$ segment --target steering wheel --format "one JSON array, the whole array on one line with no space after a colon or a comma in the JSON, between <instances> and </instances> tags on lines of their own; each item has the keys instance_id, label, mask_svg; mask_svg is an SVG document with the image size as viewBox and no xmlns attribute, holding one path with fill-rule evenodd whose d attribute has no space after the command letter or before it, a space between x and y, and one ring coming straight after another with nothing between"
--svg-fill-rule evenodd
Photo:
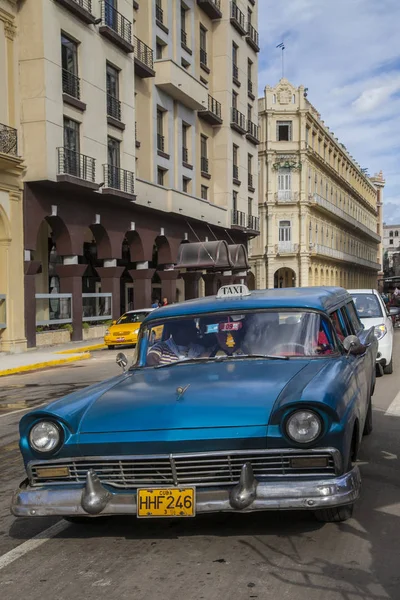
<instances>
[{"instance_id":1,"label":"steering wheel","mask_svg":"<svg viewBox=\"0 0 400 600\"><path fill-rule=\"evenodd\" d=\"M279 354L281 348L285 348L287 349L289 348L294 350L294 354L298 354L305 355L305 347L303 344L294 342L292 343L288 342L286 343L282 343L277 345L274 349L274 353ZM302 352L296 352L296 348L300 350Z\"/></svg>"}]
</instances>

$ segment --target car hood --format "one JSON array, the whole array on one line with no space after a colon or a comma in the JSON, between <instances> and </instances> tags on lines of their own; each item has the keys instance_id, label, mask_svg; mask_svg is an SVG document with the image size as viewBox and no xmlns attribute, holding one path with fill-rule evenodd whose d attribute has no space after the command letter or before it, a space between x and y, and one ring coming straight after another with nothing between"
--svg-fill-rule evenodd
<instances>
[{"instance_id":1,"label":"car hood","mask_svg":"<svg viewBox=\"0 0 400 600\"><path fill-rule=\"evenodd\" d=\"M287 361L253 359L203 363L174 365L163 368L136 369L118 383L97 397L82 416L79 429L80 433L85 434L110 432L147 431L267 425L276 400L291 380L307 367L313 361L297 359ZM299 388L306 384L319 368L315 365L308 374L299 379Z\"/></svg>"},{"instance_id":2,"label":"car hood","mask_svg":"<svg viewBox=\"0 0 400 600\"><path fill-rule=\"evenodd\" d=\"M381 317L373 318L374 317L364 318L360 317L360 319L365 328L365 330L369 330L372 327L378 326L384 324L386 320L384 316L379 316Z\"/></svg>"}]
</instances>

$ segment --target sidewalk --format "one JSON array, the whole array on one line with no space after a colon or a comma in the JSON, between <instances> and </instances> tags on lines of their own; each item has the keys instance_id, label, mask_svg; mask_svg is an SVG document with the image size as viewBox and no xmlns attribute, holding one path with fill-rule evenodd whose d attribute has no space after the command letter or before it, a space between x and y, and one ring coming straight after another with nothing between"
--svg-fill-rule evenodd
<instances>
[{"instance_id":1,"label":"sidewalk","mask_svg":"<svg viewBox=\"0 0 400 600\"><path fill-rule=\"evenodd\" d=\"M60 365L81 360L89 359L91 356L90 352L96 350L104 348L103 338L87 342L72 342L68 344L39 349L32 350L19 354L0 354L0 377L24 372L46 368Z\"/></svg>"}]
</instances>

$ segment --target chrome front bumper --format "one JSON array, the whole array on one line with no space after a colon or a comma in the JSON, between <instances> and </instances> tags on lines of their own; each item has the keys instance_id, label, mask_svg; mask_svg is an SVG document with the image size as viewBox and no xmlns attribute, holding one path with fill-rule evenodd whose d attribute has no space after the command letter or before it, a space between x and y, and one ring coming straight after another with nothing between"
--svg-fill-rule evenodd
<instances>
[{"instance_id":1,"label":"chrome front bumper","mask_svg":"<svg viewBox=\"0 0 400 600\"><path fill-rule=\"evenodd\" d=\"M268 510L312 510L354 503L359 496L361 484L359 469L355 467L349 472L338 477L318 480L258 481L254 478L251 464L247 463L243 466L239 483L235 487L227 486L215 488L196 487L196 514L222 512L248 512ZM66 486L30 487L26 479L14 494L10 511L16 516L89 516L136 515L136 492L128 493L112 493L102 485L94 471L89 471L85 486Z\"/></svg>"}]
</instances>

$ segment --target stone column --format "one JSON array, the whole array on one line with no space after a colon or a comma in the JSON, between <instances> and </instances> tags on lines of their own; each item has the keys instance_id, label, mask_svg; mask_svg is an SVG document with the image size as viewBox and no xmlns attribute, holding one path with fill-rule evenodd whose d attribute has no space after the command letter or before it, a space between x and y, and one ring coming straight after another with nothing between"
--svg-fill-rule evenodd
<instances>
[{"instance_id":1,"label":"stone column","mask_svg":"<svg viewBox=\"0 0 400 600\"><path fill-rule=\"evenodd\" d=\"M156 271L161 281L161 298L167 298L169 304L175 303L176 299L177 281L180 274L179 270L169 269L170 270Z\"/></svg>"},{"instance_id":2,"label":"stone column","mask_svg":"<svg viewBox=\"0 0 400 600\"><path fill-rule=\"evenodd\" d=\"M203 279L205 283L205 296L209 296L217 294L218 280L222 278L220 273L205 273L207 274L203 274Z\"/></svg>"},{"instance_id":3,"label":"stone column","mask_svg":"<svg viewBox=\"0 0 400 600\"><path fill-rule=\"evenodd\" d=\"M36 302L35 298L36 290L36 283L35 278L40 269L41 265L40 261L34 261L28 260L24 262L24 287L25 309L25 334L27 341L27 348L34 348L36 345Z\"/></svg>"},{"instance_id":4,"label":"stone column","mask_svg":"<svg viewBox=\"0 0 400 600\"><path fill-rule=\"evenodd\" d=\"M97 272L101 279L101 289L102 293L112 293L112 319L116 320L121 316L120 299L120 295L121 277L125 267L118 267L116 259L111 260L104 260L104 266L96 269Z\"/></svg>"},{"instance_id":5,"label":"stone column","mask_svg":"<svg viewBox=\"0 0 400 600\"><path fill-rule=\"evenodd\" d=\"M86 271L87 265L78 264L78 256L63 257L64 265L56 265L56 272L60 279L60 293L67 293L72 294L72 323L73 331L71 337L71 341L82 341L82 335L83 306L82 295L82 278L85 271Z\"/></svg>"},{"instance_id":6,"label":"stone column","mask_svg":"<svg viewBox=\"0 0 400 600\"><path fill-rule=\"evenodd\" d=\"M188 272L180 274L185 283L185 300L194 299L199 297L199 281L202 276L202 273L197 271L188 271Z\"/></svg>"},{"instance_id":7,"label":"stone column","mask_svg":"<svg viewBox=\"0 0 400 600\"><path fill-rule=\"evenodd\" d=\"M129 273L134 283L134 308L137 309L151 307L152 301L152 279L156 269L149 269L147 261L137 263L137 269L129 270Z\"/></svg>"}]
</instances>

